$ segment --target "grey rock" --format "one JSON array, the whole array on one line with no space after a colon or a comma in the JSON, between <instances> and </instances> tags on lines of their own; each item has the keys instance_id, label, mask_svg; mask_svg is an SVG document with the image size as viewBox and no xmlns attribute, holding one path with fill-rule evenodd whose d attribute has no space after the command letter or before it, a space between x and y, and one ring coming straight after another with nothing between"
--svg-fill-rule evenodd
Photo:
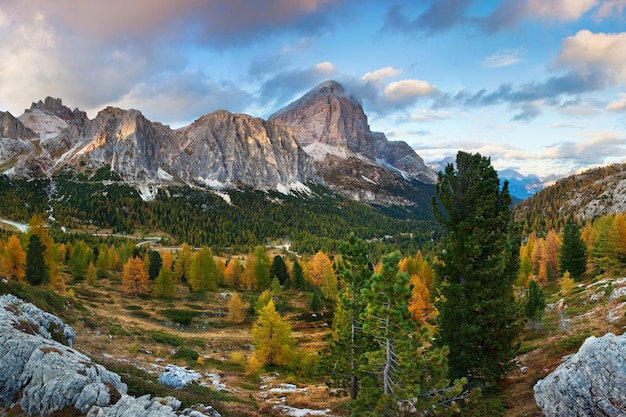
<instances>
[{"instance_id":1,"label":"grey rock","mask_svg":"<svg viewBox=\"0 0 626 417\"><path fill-rule=\"evenodd\" d=\"M537 403L547 417L586 417L605 416L616 417L626 415L626 335L617 336L609 333L599 338L593 337L587 339L576 354L570 356L554 371L545 378L537 382L534 388L535 399Z\"/></svg>"},{"instance_id":2,"label":"grey rock","mask_svg":"<svg viewBox=\"0 0 626 417\"><path fill-rule=\"evenodd\" d=\"M65 345L53 340L49 329L53 322L60 330L66 327L56 316L44 312L12 295L0 296L0 406L9 407L17 403L27 414L45 416L67 407L74 407L85 414L93 405L109 405L127 391L119 376L92 362L88 357Z\"/></svg>"},{"instance_id":3,"label":"grey rock","mask_svg":"<svg viewBox=\"0 0 626 417\"><path fill-rule=\"evenodd\" d=\"M167 365L162 373L158 376L158 382L170 388L179 389L186 385L202 378L202 377L198 372L174 365Z\"/></svg>"}]
</instances>

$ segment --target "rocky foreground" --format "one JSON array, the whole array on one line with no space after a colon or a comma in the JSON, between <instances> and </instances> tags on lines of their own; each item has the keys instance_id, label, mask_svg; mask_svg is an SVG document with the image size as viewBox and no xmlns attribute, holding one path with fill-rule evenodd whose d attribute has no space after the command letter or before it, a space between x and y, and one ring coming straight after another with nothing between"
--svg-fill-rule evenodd
<instances>
[{"instance_id":1,"label":"rocky foreground","mask_svg":"<svg viewBox=\"0 0 626 417\"><path fill-rule=\"evenodd\" d=\"M57 317L42 310L12 295L0 296L0 407L21 410L31 416L47 416L58 411L73 408L90 417L136 417L145 416L162 417L179 416L204 417L220 417L212 407L201 405L180 411L181 402L173 397L160 398L147 396L137 398L127 395L127 387L118 376L71 347L75 332Z\"/></svg>"}]
</instances>

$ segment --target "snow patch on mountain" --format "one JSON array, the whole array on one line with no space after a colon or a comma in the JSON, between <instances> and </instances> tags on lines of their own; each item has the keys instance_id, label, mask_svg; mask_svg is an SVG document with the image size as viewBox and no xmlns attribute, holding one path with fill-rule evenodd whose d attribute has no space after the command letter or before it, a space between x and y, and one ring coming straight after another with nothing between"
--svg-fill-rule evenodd
<instances>
[{"instance_id":1,"label":"snow patch on mountain","mask_svg":"<svg viewBox=\"0 0 626 417\"><path fill-rule=\"evenodd\" d=\"M154 184L140 183L134 185L139 194L142 200L146 202L151 201L155 199L159 189L158 185Z\"/></svg>"},{"instance_id":2,"label":"snow patch on mountain","mask_svg":"<svg viewBox=\"0 0 626 417\"><path fill-rule=\"evenodd\" d=\"M312 190L307 186L300 182L296 182L287 185L279 184L277 186L277 191L285 195L290 195L293 191L303 193L309 195L313 194Z\"/></svg>"},{"instance_id":3,"label":"snow patch on mountain","mask_svg":"<svg viewBox=\"0 0 626 417\"><path fill-rule=\"evenodd\" d=\"M196 177L196 180L201 184L207 187L214 189L221 189L226 188L227 184L223 183L218 180L210 178L208 178Z\"/></svg>"}]
</instances>

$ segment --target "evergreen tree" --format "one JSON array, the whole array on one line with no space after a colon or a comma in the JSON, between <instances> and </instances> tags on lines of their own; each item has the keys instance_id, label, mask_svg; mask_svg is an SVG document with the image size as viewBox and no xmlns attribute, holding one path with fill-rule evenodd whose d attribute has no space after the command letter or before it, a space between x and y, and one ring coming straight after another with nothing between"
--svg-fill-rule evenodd
<instances>
[{"instance_id":1,"label":"evergreen tree","mask_svg":"<svg viewBox=\"0 0 626 417\"><path fill-rule=\"evenodd\" d=\"M270 271L270 276L278 278L280 285L284 285L289 280L289 276L286 264L282 256L276 255L273 259Z\"/></svg>"},{"instance_id":2,"label":"evergreen tree","mask_svg":"<svg viewBox=\"0 0 626 417\"><path fill-rule=\"evenodd\" d=\"M292 330L288 322L282 318L275 308L273 301L271 300L259 311L259 317L253 326L252 331L252 343L256 349L252 354L261 366L268 365L288 365L292 360L295 353L295 343L291 336Z\"/></svg>"},{"instance_id":3,"label":"evergreen tree","mask_svg":"<svg viewBox=\"0 0 626 417\"><path fill-rule=\"evenodd\" d=\"M153 281L157 278L162 264L162 260L160 255L158 251L151 250L148 254L149 263L148 270L149 280Z\"/></svg>"},{"instance_id":4,"label":"evergreen tree","mask_svg":"<svg viewBox=\"0 0 626 417\"><path fill-rule=\"evenodd\" d=\"M322 306L320 295L320 292L321 291L317 290L313 292L313 293L310 304L310 310L314 312L320 311Z\"/></svg>"},{"instance_id":5,"label":"evergreen tree","mask_svg":"<svg viewBox=\"0 0 626 417\"><path fill-rule=\"evenodd\" d=\"M362 387L354 403L353 414L362 415L367 412L382 416L402 416L407 408L415 408L418 412L423 411L431 412L443 403L450 401L449 397L461 395L464 382L458 381L454 387L448 387L445 348L436 348L427 346L430 339L428 329L424 327L420 332L408 309L408 304L412 294L412 290L407 272L399 272L400 252L395 252L383 257L381 272L373 274L366 287L362 288L362 295L367 304L362 316L363 332L367 338L375 342L375 349L364 353L366 361L361 367L364 372ZM449 391L442 399L433 393Z\"/></svg>"},{"instance_id":6,"label":"evergreen tree","mask_svg":"<svg viewBox=\"0 0 626 417\"><path fill-rule=\"evenodd\" d=\"M368 258L367 248L363 241L350 234L346 241L339 243L339 251L341 255L336 261L336 267L342 290L339 294L331 329L326 337L329 353L324 361L330 377L330 385L337 387L349 387L350 399L355 400L358 394L360 377L362 373L360 368L364 358L364 353L371 349L370 343L365 339L362 331L361 318L365 308L365 304L360 292L372 276L372 270Z\"/></svg>"},{"instance_id":7,"label":"evergreen tree","mask_svg":"<svg viewBox=\"0 0 626 417\"><path fill-rule=\"evenodd\" d=\"M293 284L294 288L301 290L304 290L305 286L304 272L303 271L302 267L298 261L297 260L293 262L292 271L292 276Z\"/></svg>"},{"instance_id":8,"label":"evergreen tree","mask_svg":"<svg viewBox=\"0 0 626 417\"><path fill-rule=\"evenodd\" d=\"M532 280L527 291L527 302L524 309L526 317L531 321L531 327L536 330L539 330L545 307L545 295L543 291L535 280Z\"/></svg>"},{"instance_id":9,"label":"evergreen tree","mask_svg":"<svg viewBox=\"0 0 626 417\"><path fill-rule=\"evenodd\" d=\"M562 237L562 245L560 249L559 270L560 275L564 275L567 270L570 274L575 280L579 278L585 273L587 264L587 250L586 245L582 239L580 233L579 227L571 222L564 227Z\"/></svg>"},{"instance_id":10,"label":"evergreen tree","mask_svg":"<svg viewBox=\"0 0 626 417\"><path fill-rule=\"evenodd\" d=\"M32 285L40 285L48 281L49 277L49 272L47 264L45 262L44 256L46 248L37 234L32 234L30 237L25 260L25 275L28 282Z\"/></svg>"},{"instance_id":11,"label":"evergreen tree","mask_svg":"<svg viewBox=\"0 0 626 417\"><path fill-rule=\"evenodd\" d=\"M456 168L450 163L439 176L436 186L437 200L433 197L433 209L436 219L444 228L446 233L441 242L440 264L436 265L438 300L435 306L439 309L437 343L441 346L448 346L450 351L448 358L451 378L465 377L476 384L493 383L501 379L512 366L512 360L515 355L515 342L521 329L519 310L514 297L513 288L518 272L519 247L513 238L512 228L511 201L506 181L501 188L497 173L492 167L489 159L477 154L459 152L456 159Z\"/></svg>"}]
</instances>

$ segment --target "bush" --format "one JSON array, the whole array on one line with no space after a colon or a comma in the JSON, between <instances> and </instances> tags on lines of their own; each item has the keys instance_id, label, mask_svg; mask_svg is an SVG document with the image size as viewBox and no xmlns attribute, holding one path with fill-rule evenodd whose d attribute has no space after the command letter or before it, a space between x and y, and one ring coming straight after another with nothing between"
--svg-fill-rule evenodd
<instances>
[{"instance_id":1,"label":"bush","mask_svg":"<svg viewBox=\"0 0 626 417\"><path fill-rule=\"evenodd\" d=\"M182 325L189 325L193 319L199 313L188 310L170 309L165 310L161 310L159 313L173 322Z\"/></svg>"},{"instance_id":2,"label":"bush","mask_svg":"<svg viewBox=\"0 0 626 417\"><path fill-rule=\"evenodd\" d=\"M182 346L173 356L172 354L172 358L177 359L182 359L186 360L197 361L199 357L199 353L192 349Z\"/></svg>"},{"instance_id":3,"label":"bush","mask_svg":"<svg viewBox=\"0 0 626 417\"><path fill-rule=\"evenodd\" d=\"M168 334L159 332L156 332L151 335L151 338L156 342L165 344L176 347L183 347L184 343L183 339L175 335Z\"/></svg>"}]
</instances>

